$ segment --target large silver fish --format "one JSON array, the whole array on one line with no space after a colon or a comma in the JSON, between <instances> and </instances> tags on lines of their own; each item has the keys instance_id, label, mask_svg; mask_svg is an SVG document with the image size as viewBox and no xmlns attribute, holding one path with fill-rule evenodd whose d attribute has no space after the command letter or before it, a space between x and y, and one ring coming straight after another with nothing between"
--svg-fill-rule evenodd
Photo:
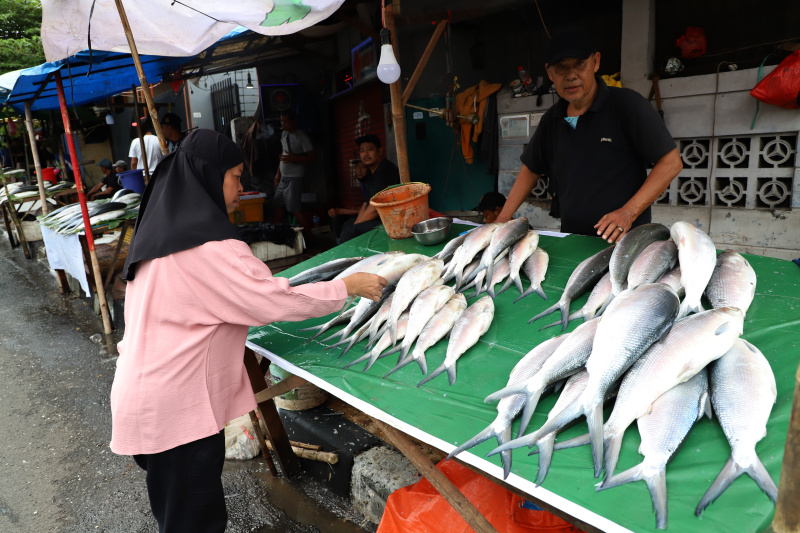
<instances>
[{"instance_id":1,"label":"large silver fish","mask_svg":"<svg viewBox=\"0 0 800 533\"><path fill-rule=\"evenodd\" d=\"M773 502L777 501L777 487L756 453L755 446L766 434L766 424L777 395L775 379L769 363L757 347L740 338L729 351L712 365L710 372L711 401L716 415L731 447L731 456L696 508L695 514L698 516L727 489L734 480L744 473L748 474Z\"/></svg>"},{"instance_id":2,"label":"large silver fish","mask_svg":"<svg viewBox=\"0 0 800 533\"><path fill-rule=\"evenodd\" d=\"M635 260L631 266L627 278L627 288L632 289L640 285L650 283L655 283L667 272L674 267L678 259L677 247L673 241L669 240L653 242L644 249Z\"/></svg>"},{"instance_id":3,"label":"large silver fish","mask_svg":"<svg viewBox=\"0 0 800 533\"><path fill-rule=\"evenodd\" d=\"M391 344L391 336L387 330L374 346L371 351L348 364L343 368L348 368L362 361L368 361L363 371L369 370L374 363L380 358L390 355L391 352L384 352ZM406 334L409 317L408 311L401 314L397 324L397 334L398 338L402 338Z\"/></svg>"},{"instance_id":4,"label":"large silver fish","mask_svg":"<svg viewBox=\"0 0 800 533\"><path fill-rule=\"evenodd\" d=\"M681 273L680 266L675 266L675 267L663 275L657 282L666 284L673 288L676 293L682 299L685 295L685 290L681 282Z\"/></svg>"},{"instance_id":5,"label":"large silver fish","mask_svg":"<svg viewBox=\"0 0 800 533\"><path fill-rule=\"evenodd\" d=\"M407 329L401 345L402 354L401 359L405 359L412 345L428 322L451 298L455 292L452 287L444 285L433 285L420 293L411 305L410 309Z\"/></svg>"},{"instance_id":6,"label":"large silver fish","mask_svg":"<svg viewBox=\"0 0 800 533\"><path fill-rule=\"evenodd\" d=\"M520 275L520 271L524 263L534 252L538 248L539 234L534 230L529 230L528 233L513 246L509 254L510 271L509 276L506 282L497 294L501 293L508 289L512 283L516 285L521 295L524 291Z\"/></svg>"},{"instance_id":7,"label":"large silver fish","mask_svg":"<svg viewBox=\"0 0 800 533\"><path fill-rule=\"evenodd\" d=\"M400 315L422 291L434 284L440 277L444 267L443 261L438 259L431 259L417 264L410 269L402 276L397 284L394 297L387 320L387 327L392 339L393 346L397 341L397 321Z\"/></svg>"},{"instance_id":8,"label":"large silver fish","mask_svg":"<svg viewBox=\"0 0 800 533\"><path fill-rule=\"evenodd\" d=\"M368 329L369 341L367 347L368 350L374 339L376 341L378 336L377 332L385 323L388 318L391 305L395 293L393 292L384 302L372 319L369 330Z\"/></svg>"},{"instance_id":9,"label":"large silver fish","mask_svg":"<svg viewBox=\"0 0 800 533\"><path fill-rule=\"evenodd\" d=\"M425 351L447 335L467 307L466 297L461 293L453 295L450 299L428 322L419 335L415 346L410 355L399 362L396 367L386 374L384 378L411 362L416 361L420 367L423 375L427 374L427 365L425 355Z\"/></svg>"},{"instance_id":10,"label":"large silver fish","mask_svg":"<svg viewBox=\"0 0 800 533\"><path fill-rule=\"evenodd\" d=\"M577 311L570 314L568 318L568 322L581 318L586 322L598 316L601 308L605 303L611 293L611 288L610 273L607 272L596 284L583 307ZM562 321L556 321L542 328L545 329L555 326L560 325Z\"/></svg>"},{"instance_id":11,"label":"large silver fish","mask_svg":"<svg viewBox=\"0 0 800 533\"><path fill-rule=\"evenodd\" d=\"M528 234L529 228L528 219L524 217L511 220L503 224L493 235L481 258L481 262L479 267L479 271L485 269L487 271L485 279L491 281L495 260L504 252L509 253L512 246ZM493 288L489 292L490 296L494 297Z\"/></svg>"},{"instance_id":12,"label":"large silver fish","mask_svg":"<svg viewBox=\"0 0 800 533\"><path fill-rule=\"evenodd\" d=\"M562 331L566 328L570 312L569 307L572 300L580 296L592 288L608 269L611 256L614 250L613 245L583 260L575 269L570 276L561 297L557 303L530 319L528 323L535 321L557 310L561 312Z\"/></svg>"},{"instance_id":13,"label":"large silver fish","mask_svg":"<svg viewBox=\"0 0 800 533\"><path fill-rule=\"evenodd\" d=\"M541 286L546 275L549 263L549 254L541 248L537 248L523 263L522 270L531 283L528 289L524 290L519 297L515 299L513 304L533 293L535 293L547 301L547 296Z\"/></svg>"},{"instance_id":14,"label":"large silver fish","mask_svg":"<svg viewBox=\"0 0 800 533\"><path fill-rule=\"evenodd\" d=\"M461 245L466 238L469 233L465 233L458 236L451 240L444 246L442 250L433 256L431 257L434 259L440 259L447 262L452 258L456 251Z\"/></svg>"},{"instance_id":15,"label":"large silver fish","mask_svg":"<svg viewBox=\"0 0 800 533\"><path fill-rule=\"evenodd\" d=\"M670 238L670 230L664 225L657 223L650 223L639 226L628 231L617 243L609 263L609 272L611 273L612 295L615 296L625 289L629 271L634 262L643 250L653 242Z\"/></svg>"},{"instance_id":16,"label":"large silver fish","mask_svg":"<svg viewBox=\"0 0 800 533\"><path fill-rule=\"evenodd\" d=\"M367 257L345 269L332 279L341 279L357 272L376 273L378 269L386 263L386 261L394 258L399 255L404 255L404 252L400 251L390 251Z\"/></svg>"},{"instance_id":17,"label":"large silver fish","mask_svg":"<svg viewBox=\"0 0 800 533\"><path fill-rule=\"evenodd\" d=\"M708 389L707 370L701 369L693 378L670 389L653 402L651 410L638 418L637 423L641 441L638 452L645 457L641 463L621 473L607 479L597 488L598 491L616 487L633 481L644 480L648 488L656 515L656 528L667 529L667 491L665 473L667 463L683 441L695 423L705 414L711 417Z\"/></svg>"},{"instance_id":18,"label":"large silver fish","mask_svg":"<svg viewBox=\"0 0 800 533\"><path fill-rule=\"evenodd\" d=\"M331 327L348 321L352 318L353 312L354 314L356 308L352 307L343 313L338 314L330 320L320 325L297 330L298 332L303 331L317 331L314 335L305 341L306 344L326 331Z\"/></svg>"},{"instance_id":19,"label":"large silver fish","mask_svg":"<svg viewBox=\"0 0 800 533\"><path fill-rule=\"evenodd\" d=\"M345 258L335 259L314 267L308 269L289 278L289 285L292 287L307 283L312 283L330 280L351 266L366 258L364 257Z\"/></svg>"},{"instance_id":20,"label":"large silver fish","mask_svg":"<svg viewBox=\"0 0 800 533\"><path fill-rule=\"evenodd\" d=\"M474 298L484 292L489 292L489 296L494 299L496 295L493 290L496 285L506 279L510 275L509 262L507 256L501 256L495 263L494 270L492 274L492 281L487 285L482 284L487 271L485 270L478 274L474 284L476 288L475 292L469 298ZM483 290L479 287L483 285Z\"/></svg>"},{"instance_id":21,"label":"large silver fish","mask_svg":"<svg viewBox=\"0 0 800 533\"><path fill-rule=\"evenodd\" d=\"M757 277L753 268L743 256L732 250L726 250L717 256L716 266L705 290L706 295L714 308L729 306L737 307L746 313L755 295Z\"/></svg>"},{"instance_id":22,"label":"large silver fish","mask_svg":"<svg viewBox=\"0 0 800 533\"><path fill-rule=\"evenodd\" d=\"M510 385L486 397L485 402L491 402L510 395L524 394L526 401L518 433L518 437L523 435L544 390L549 386L577 372L584 367L592 351L594 340L600 319L593 319L580 325L573 332L564 335L566 339L544 364L541 370L526 380Z\"/></svg>"},{"instance_id":23,"label":"large silver fish","mask_svg":"<svg viewBox=\"0 0 800 533\"><path fill-rule=\"evenodd\" d=\"M522 409L525 403L525 396L520 394L503 397L497 405L497 415L494 421L485 429L455 449L448 455L448 459L495 436L499 445L509 440L511 436L511 428L513 420ZM510 373L507 388L524 381L537 373L548 359L564 341L567 337L566 334L544 341L531 350L515 366ZM504 479L509 476L511 465L511 450L501 453L501 459L504 469Z\"/></svg>"},{"instance_id":24,"label":"large silver fish","mask_svg":"<svg viewBox=\"0 0 800 533\"><path fill-rule=\"evenodd\" d=\"M500 452L504 447L510 449L533 443L543 436L562 427L579 416L586 416L588 425L596 478L600 475L602 468L603 446L603 419L602 404L607 391L632 364L654 343L664 337L676 318L680 300L671 288L663 284L646 284L629 291L624 291L612 301L601 318L594 339L592 352L585 364L591 380L580 398L568 406L531 435L520 438L496 449L492 453Z\"/></svg>"},{"instance_id":25,"label":"large silver fish","mask_svg":"<svg viewBox=\"0 0 800 533\"><path fill-rule=\"evenodd\" d=\"M707 234L690 223L681 221L674 223L670 230L671 236L678 248L679 263L681 268L681 282L685 290L685 297L682 302L679 316L685 316L692 312L699 312L703 310L701 298L712 275L716 264L716 250L713 242Z\"/></svg>"},{"instance_id":26,"label":"large silver fish","mask_svg":"<svg viewBox=\"0 0 800 533\"><path fill-rule=\"evenodd\" d=\"M463 273L464 269L477 255L478 257L489 244L494 234L502 225L495 223L490 223L479 227L469 233L463 243L458 254L458 263L454 265L453 274L454 272L456 283L456 290L463 284Z\"/></svg>"},{"instance_id":27,"label":"large silver fish","mask_svg":"<svg viewBox=\"0 0 800 533\"><path fill-rule=\"evenodd\" d=\"M489 328L493 320L495 308L493 301L489 296L484 296L465 310L454 326L451 333L444 362L416 386L419 387L442 373L446 371L448 375L450 386L456 382L456 362L466 351L477 343L480 338Z\"/></svg>"},{"instance_id":28,"label":"large silver fish","mask_svg":"<svg viewBox=\"0 0 800 533\"><path fill-rule=\"evenodd\" d=\"M625 430L636 419L644 415L659 396L676 385L686 381L710 363L725 354L743 332L743 315L738 308L727 307L696 314L676 322L662 341L655 344L634 363L623 379L614 409L603 428L605 456L605 469L607 478L614 475Z\"/></svg>"}]
</instances>

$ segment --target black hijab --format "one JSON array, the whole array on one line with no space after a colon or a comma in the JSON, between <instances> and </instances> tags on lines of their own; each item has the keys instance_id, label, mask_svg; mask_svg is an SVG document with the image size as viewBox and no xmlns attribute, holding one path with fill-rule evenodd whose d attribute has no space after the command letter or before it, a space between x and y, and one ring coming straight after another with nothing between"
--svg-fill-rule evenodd
<instances>
[{"instance_id":1,"label":"black hijab","mask_svg":"<svg viewBox=\"0 0 800 533\"><path fill-rule=\"evenodd\" d=\"M208 242L240 238L236 229L229 220L224 198L223 185L225 172L243 162L241 151L233 141L215 131L207 129L198 129L188 135L177 150L163 157L148 184L143 196L133 237L122 274L123 279L129 281L134 279L136 265L139 261L167 256L172 253L192 248Z\"/></svg>"}]
</instances>

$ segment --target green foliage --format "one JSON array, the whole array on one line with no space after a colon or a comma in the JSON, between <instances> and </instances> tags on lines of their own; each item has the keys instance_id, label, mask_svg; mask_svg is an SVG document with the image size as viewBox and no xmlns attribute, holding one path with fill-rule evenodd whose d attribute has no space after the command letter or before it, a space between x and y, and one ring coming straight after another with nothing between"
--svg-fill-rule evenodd
<instances>
[{"instance_id":1,"label":"green foliage","mask_svg":"<svg viewBox=\"0 0 800 533\"><path fill-rule=\"evenodd\" d=\"M40 34L42 15L41 3L37 0L0 0L0 74L33 66L43 63L45 59Z\"/></svg>"}]
</instances>

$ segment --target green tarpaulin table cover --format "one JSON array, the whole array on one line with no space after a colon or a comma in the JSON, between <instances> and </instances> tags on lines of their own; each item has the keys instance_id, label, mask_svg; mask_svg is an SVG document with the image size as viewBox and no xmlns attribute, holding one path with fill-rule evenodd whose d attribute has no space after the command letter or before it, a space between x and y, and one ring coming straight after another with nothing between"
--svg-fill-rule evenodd
<instances>
[{"instance_id":1,"label":"green tarpaulin table cover","mask_svg":"<svg viewBox=\"0 0 800 533\"><path fill-rule=\"evenodd\" d=\"M386 378L382 378L398 362L395 354L378 360L370 370L362 373L363 363L344 370L344 366L363 354L364 340L339 359L339 349L325 350L334 341L304 343L313 333L296 330L325 322L329 317L294 323L277 323L250 329L247 345L287 370L310 381L374 417L448 453L489 425L497 414L494 403L485 405L483 398L506 385L510 371L520 358L541 342L561 333L559 326L539 331L541 327L558 319L557 313L529 325L526 321L558 300L571 273L580 261L609 245L600 239L573 235L562 238L542 235L539 246L551 256L546 278L542 285L549 298L547 302L533 294L513 305L519 292L513 287L497 297L493 323L481 340L457 361L457 383L449 387L446 372L418 389L416 385L424 377L414 362ZM730 456L730 448L717 421L704 418L696 424L667 467L668 529L675 531L763 531L773 519L774 505L745 473L699 518L694 515L695 507ZM767 426L767 434L757 447L758 454L776 484L779 478L800 351L800 269L790 261L746 255L758 276L756 296L746 316L743 337L759 348L770 362L776 379L778 396ZM606 531L655 531L650 495L643 481L596 493L590 450L587 446L555 452L548 476L541 487L535 487L538 455L529 456L527 447L514 450L511 474L505 482L589 524ZM391 240L381 227L280 273L287 277L336 258L369 255L392 250L433 255L445 245L424 247L412 239ZM501 480L500 456L484 457L497 444L494 438L459 455L460 459ZM635 422L626 432L616 472L621 472L640 462L638 431ZM541 399L528 429L528 434L542 425L558 396L550 393ZM426 352L429 370L441 365L446 351L446 338ZM565 440L587 432L584 418L560 433L557 440ZM586 300L586 294L571 304L572 311L579 309ZM454 226L451 236L469 228ZM567 332L579 325L580 320L570 323ZM516 436L519 420L512 426ZM606 407L605 420L611 411Z\"/></svg>"}]
</instances>

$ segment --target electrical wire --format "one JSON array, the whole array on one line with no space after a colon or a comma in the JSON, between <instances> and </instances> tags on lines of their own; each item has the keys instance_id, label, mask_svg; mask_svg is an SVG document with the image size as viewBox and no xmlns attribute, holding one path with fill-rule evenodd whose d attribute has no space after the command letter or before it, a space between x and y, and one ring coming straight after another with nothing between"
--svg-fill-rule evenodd
<instances>
[{"instance_id":1,"label":"electrical wire","mask_svg":"<svg viewBox=\"0 0 800 533\"><path fill-rule=\"evenodd\" d=\"M542 25L549 39L551 37L550 33L545 23L539 4L538 0L534 0L535 5L536 5L539 16L542 23Z\"/></svg>"},{"instance_id":2,"label":"electrical wire","mask_svg":"<svg viewBox=\"0 0 800 533\"><path fill-rule=\"evenodd\" d=\"M711 233L713 209L714 200L712 191L713 187L713 174L715 166L716 153L715 144L716 135L715 131L716 115L716 104L719 91L719 82L720 68L725 64L734 64L730 61L722 61L717 65L715 83L715 89L712 108L712 125L710 145L709 155L710 159L709 171L707 187L709 206L707 233L710 237Z\"/></svg>"}]
</instances>

